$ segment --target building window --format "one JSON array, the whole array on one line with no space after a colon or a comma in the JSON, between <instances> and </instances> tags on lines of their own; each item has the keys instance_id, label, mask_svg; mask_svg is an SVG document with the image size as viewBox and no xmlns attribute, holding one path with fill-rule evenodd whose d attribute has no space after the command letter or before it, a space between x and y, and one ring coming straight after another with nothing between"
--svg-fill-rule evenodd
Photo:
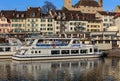
<instances>
[{"instance_id":1,"label":"building window","mask_svg":"<svg viewBox=\"0 0 120 81\"><path fill-rule=\"evenodd\" d=\"M48 22L52 22L52 19L48 19Z\"/></svg>"},{"instance_id":2,"label":"building window","mask_svg":"<svg viewBox=\"0 0 120 81\"><path fill-rule=\"evenodd\" d=\"M48 26L52 26L52 24L48 24Z\"/></svg>"},{"instance_id":3,"label":"building window","mask_svg":"<svg viewBox=\"0 0 120 81\"><path fill-rule=\"evenodd\" d=\"M41 22L46 22L46 20L45 19L41 19Z\"/></svg>"},{"instance_id":4,"label":"building window","mask_svg":"<svg viewBox=\"0 0 120 81\"><path fill-rule=\"evenodd\" d=\"M30 26L30 24L26 25L29 26Z\"/></svg>"}]
</instances>

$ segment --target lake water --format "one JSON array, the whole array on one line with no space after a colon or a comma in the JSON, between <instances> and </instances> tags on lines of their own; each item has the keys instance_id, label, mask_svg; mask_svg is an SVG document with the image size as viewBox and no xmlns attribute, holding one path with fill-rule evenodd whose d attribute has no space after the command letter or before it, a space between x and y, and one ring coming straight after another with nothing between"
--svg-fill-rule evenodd
<instances>
[{"instance_id":1,"label":"lake water","mask_svg":"<svg viewBox=\"0 0 120 81\"><path fill-rule=\"evenodd\" d=\"M0 81L120 81L120 59L114 58L108 58L104 59L96 58L87 58L85 59L76 59L66 60L48 61L32 61L22 62L10 60L0 60Z\"/></svg>"}]
</instances>

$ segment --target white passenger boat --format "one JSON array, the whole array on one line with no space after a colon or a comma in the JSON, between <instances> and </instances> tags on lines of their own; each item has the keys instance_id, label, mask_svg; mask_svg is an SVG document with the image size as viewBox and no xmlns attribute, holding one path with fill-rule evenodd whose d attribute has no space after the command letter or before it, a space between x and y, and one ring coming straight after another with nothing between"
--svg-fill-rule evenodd
<instances>
[{"instance_id":1,"label":"white passenger boat","mask_svg":"<svg viewBox=\"0 0 120 81\"><path fill-rule=\"evenodd\" d=\"M74 58L72 59L79 58L95 57L100 57L102 54L96 46L92 45L90 45L80 44L80 39L78 38L35 38L37 39L33 39L26 44L28 45L23 46L17 51L15 55L13 55L12 59L21 61L30 60L56 60L65 59L69 59Z\"/></svg>"},{"instance_id":2,"label":"white passenger boat","mask_svg":"<svg viewBox=\"0 0 120 81\"><path fill-rule=\"evenodd\" d=\"M10 38L5 40L8 42L0 44L0 59L9 59L13 57L11 56L15 54L18 47L22 45L21 41L18 39L14 38Z\"/></svg>"}]
</instances>

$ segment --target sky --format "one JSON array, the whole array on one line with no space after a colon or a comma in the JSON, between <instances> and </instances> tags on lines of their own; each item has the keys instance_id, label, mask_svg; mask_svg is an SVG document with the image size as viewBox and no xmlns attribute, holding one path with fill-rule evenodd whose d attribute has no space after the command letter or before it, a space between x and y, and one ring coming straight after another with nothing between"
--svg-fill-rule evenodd
<instances>
[{"instance_id":1,"label":"sky","mask_svg":"<svg viewBox=\"0 0 120 81\"><path fill-rule=\"evenodd\" d=\"M61 9L63 5L63 1L65 0L0 0L0 10L15 10L13 9L20 10L27 10L28 5L29 6L34 7L42 7L43 6L45 1L48 1L53 3L57 8L57 9ZM120 0L103 0L104 4L103 3L104 7L103 5L104 8L104 11L113 11L117 5L120 5ZM72 3L73 1L73 5L79 1L80 0L73 0Z\"/></svg>"}]
</instances>

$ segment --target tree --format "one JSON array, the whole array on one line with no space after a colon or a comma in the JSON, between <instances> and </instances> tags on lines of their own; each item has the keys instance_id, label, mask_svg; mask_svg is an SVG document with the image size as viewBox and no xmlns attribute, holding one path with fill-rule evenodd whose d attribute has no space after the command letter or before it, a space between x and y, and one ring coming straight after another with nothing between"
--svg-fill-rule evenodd
<instances>
[{"instance_id":1,"label":"tree","mask_svg":"<svg viewBox=\"0 0 120 81\"><path fill-rule=\"evenodd\" d=\"M56 6L51 3L52 2L46 1L45 1L43 6L42 7L42 11L45 15L46 14L50 11L49 10L53 9L51 10L56 10Z\"/></svg>"}]
</instances>

